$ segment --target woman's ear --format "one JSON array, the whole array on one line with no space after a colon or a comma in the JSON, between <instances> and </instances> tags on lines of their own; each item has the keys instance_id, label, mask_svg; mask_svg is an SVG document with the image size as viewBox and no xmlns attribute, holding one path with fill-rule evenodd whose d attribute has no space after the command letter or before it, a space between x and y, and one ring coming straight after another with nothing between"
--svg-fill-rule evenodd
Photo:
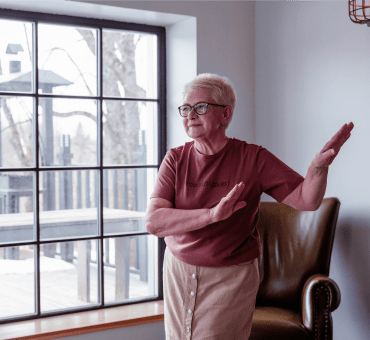
<instances>
[{"instance_id":1,"label":"woman's ear","mask_svg":"<svg viewBox=\"0 0 370 340\"><path fill-rule=\"evenodd\" d=\"M230 106L228 106L224 108L223 113L223 125L228 125L228 123L231 119L232 115L232 107Z\"/></svg>"}]
</instances>

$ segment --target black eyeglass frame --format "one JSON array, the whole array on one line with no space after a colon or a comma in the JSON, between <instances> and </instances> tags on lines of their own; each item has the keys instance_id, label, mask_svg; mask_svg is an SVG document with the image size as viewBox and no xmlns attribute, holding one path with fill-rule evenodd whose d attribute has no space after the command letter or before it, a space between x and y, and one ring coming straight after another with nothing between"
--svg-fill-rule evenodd
<instances>
[{"instance_id":1,"label":"black eyeglass frame","mask_svg":"<svg viewBox=\"0 0 370 340\"><path fill-rule=\"evenodd\" d=\"M202 115L206 114L208 110L208 106L211 105L222 107L226 107L229 105L222 105L209 103L203 102L199 102L192 106L190 105L182 105L178 107L179 112L181 117L187 117L188 115L185 116L181 114L181 108L185 106L190 108L189 115L191 111L193 108L195 112L198 115ZM199 113L197 112L198 104L206 104L206 109L204 113Z\"/></svg>"}]
</instances>

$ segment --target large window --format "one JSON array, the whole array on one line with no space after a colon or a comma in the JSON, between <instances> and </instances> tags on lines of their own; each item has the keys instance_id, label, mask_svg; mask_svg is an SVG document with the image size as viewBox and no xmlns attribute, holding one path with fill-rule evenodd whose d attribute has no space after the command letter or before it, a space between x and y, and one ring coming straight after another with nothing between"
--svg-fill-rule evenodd
<instances>
[{"instance_id":1,"label":"large window","mask_svg":"<svg viewBox=\"0 0 370 340\"><path fill-rule=\"evenodd\" d=\"M160 163L165 151L165 30L160 27L0 9L0 132L0 323L98 308L162 299L161 268L164 242L145 231L144 216Z\"/></svg>"}]
</instances>

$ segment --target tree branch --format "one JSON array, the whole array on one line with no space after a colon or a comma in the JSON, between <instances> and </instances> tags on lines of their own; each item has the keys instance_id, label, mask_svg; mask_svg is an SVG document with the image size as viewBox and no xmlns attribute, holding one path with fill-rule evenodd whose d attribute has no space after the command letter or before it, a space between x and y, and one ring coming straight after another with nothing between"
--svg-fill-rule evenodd
<instances>
[{"instance_id":1,"label":"tree branch","mask_svg":"<svg viewBox=\"0 0 370 340\"><path fill-rule=\"evenodd\" d=\"M3 98L2 102L2 106L4 111L4 113L9 125L12 130L11 137L9 141L13 147L18 157L18 158L21 162L22 166L29 166L29 160L23 150L23 149L20 136L15 123L11 112L7 104L7 100Z\"/></svg>"},{"instance_id":2,"label":"tree branch","mask_svg":"<svg viewBox=\"0 0 370 340\"><path fill-rule=\"evenodd\" d=\"M14 124L15 126L25 124L23 123L31 122L31 119L29 119L15 123ZM12 126L8 125L8 126L1 129L1 132L3 132L7 130L12 128Z\"/></svg>"},{"instance_id":3,"label":"tree branch","mask_svg":"<svg viewBox=\"0 0 370 340\"><path fill-rule=\"evenodd\" d=\"M32 57L30 49L29 42L27 34L26 25L24 22L23 24L25 32L25 34L27 45L29 57L29 58L32 63Z\"/></svg>"},{"instance_id":4,"label":"tree branch","mask_svg":"<svg viewBox=\"0 0 370 340\"><path fill-rule=\"evenodd\" d=\"M91 30L80 29L76 28L76 31L82 36L86 43L88 47L94 56L96 56L95 38Z\"/></svg>"},{"instance_id":5,"label":"tree branch","mask_svg":"<svg viewBox=\"0 0 370 340\"><path fill-rule=\"evenodd\" d=\"M47 59L48 59L53 52L57 50L59 50L65 52L70 60L74 65L78 71L88 91L91 96L93 95L92 92L89 87L87 83L83 74L80 69L76 63L70 55L65 49L59 47L56 47L52 48L49 55Z\"/></svg>"},{"instance_id":6,"label":"tree branch","mask_svg":"<svg viewBox=\"0 0 370 340\"><path fill-rule=\"evenodd\" d=\"M96 116L88 112L82 111L73 111L65 113L64 113L53 111L53 115L57 117L66 118L66 117L77 116L79 115L84 116L89 118L95 122L96 122Z\"/></svg>"}]
</instances>

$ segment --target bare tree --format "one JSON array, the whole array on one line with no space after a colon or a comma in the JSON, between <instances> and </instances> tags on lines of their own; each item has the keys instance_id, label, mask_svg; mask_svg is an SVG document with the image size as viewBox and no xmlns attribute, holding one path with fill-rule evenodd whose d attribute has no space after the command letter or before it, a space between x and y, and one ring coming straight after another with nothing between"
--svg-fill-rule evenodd
<instances>
[{"instance_id":1,"label":"bare tree","mask_svg":"<svg viewBox=\"0 0 370 340\"><path fill-rule=\"evenodd\" d=\"M132 97L145 98L146 94L144 90L137 84L136 77L135 55L136 45L134 41L135 35L130 33L116 33L106 32L103 37L103 82L104 94L120 97L119 84L121 84L125 92L125 97ZM104 148L105 160L111 163L135 163L133 151L137 150L138 140L138 133L140 126L138 103L133 101L124 102L113 100L109 100L105 102L107 110L104 113L104 129L106 132L104 142ZM77 30L85 41L92 54L96 55L96 40L91 30ZM120 60L117 54L121 56L122 60ZM117 49L119 53L115 53Z\"/></svg>"},{"instance_id":2,"label":"bare tree","mask_svg":"<svg viewBox=\"0 0 370 340\"><path fill-rule=\"evenodd\" d=\"M103 78L104 94L113 97L121 97L120 84L123 88L126 97L146 98L146 91L137 84L135 58L137 42L134 34L126 32L105 32L103 43ZM135 152L138 148L138 133L140 126L138 102L130 101L107 100L104 104L103 118L104 140L104 161L111 164L124 164L135 163ZM2 105L3 111L8 123L7 129L11 132L9 141L19 161L21 166L30 166L32 162L32 131L22 130L22 123L16 123L10 108L7 102L8 98L2 98ZM96 57L96 39L91 30L76 29L86 43L89 51ZM59 117L84 116L96 121L96 116L84 111L58 112L54 110L53 115ZM84 78L83 74L68 52L59 47L51 50L49 55L58 50L63 50L75 66L83 80L88 92L93 93ZM39 152L43 151L42 136L39 136L41 145ZM32 122L32 116L28 121L28 124ZM0 63L0 75L2 74Z\"/></svg>"},{"instance_id":3,"label":"bare tree","mask_svg":"<svg viewBox=\"0 0 370 340\"><path fill-rule=\"evenodd\" d=\"M29 129L23 129L22 125L26 124L30 124L31 120L27 120L22 122L15 122L13 114L8 104L9 97L2 97L0 100L0 106L3 110L4 114L8 124L5 128L1 127L2 131L2 135L6 131L9 136L7 140L12 147L15 154L20 163L22 167L27 167L32 165L32 130L30 134ZM0 75L2 75L2 71L1 60L0 61ZM23 103L21 98L17 98L22 105Z\"/></svg>"}]
</instances>

